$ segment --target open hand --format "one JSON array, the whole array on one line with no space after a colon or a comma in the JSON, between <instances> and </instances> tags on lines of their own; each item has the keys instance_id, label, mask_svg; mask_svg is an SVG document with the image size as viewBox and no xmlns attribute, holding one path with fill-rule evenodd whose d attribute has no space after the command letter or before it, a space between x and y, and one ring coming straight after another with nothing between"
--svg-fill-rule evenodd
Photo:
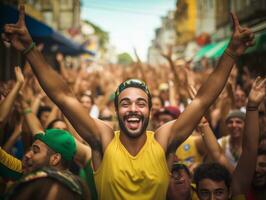
<instances>
[{"instance_id":1,"label":"open hand","mask_svg":"<svg viewBox=\"0 0 266 200\"><path fill-rule=\"evenodd\" d=\"M25 83L24 82L24 77L20 68L21 67L16 66L14 70L15 70L16 81L21 84Z\"/></svg>"},{"instance_id":2,"label":"open hand","mask_svg":"<svg viewBox=\"0 0 266 200\"><path fill-rule=\"evenodd\" d=\"M249 94L248 100L248 104L255 107L258 107L259 105L263 100L266 94L266 78L257 77L252 86L251 90Z\"/></svg>"}]
</instances>

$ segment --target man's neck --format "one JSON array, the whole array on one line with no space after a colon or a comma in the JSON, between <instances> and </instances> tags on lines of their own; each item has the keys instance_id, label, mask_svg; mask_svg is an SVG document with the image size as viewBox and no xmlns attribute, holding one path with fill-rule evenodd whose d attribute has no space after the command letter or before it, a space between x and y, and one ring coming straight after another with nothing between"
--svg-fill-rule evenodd
<instances>
[{"instance_id":1,"label":"man's neck","mask_svg":"<svg viewBox=\"0 0 266 200\"><path fill-rule=\"evenodd\" d=\"M122 132L120 132L120 140L123 145L132 156L136 156L140 150L141 150L145 143L147 138L146 132L145 132L138 137L136 138L131 138L127 136L127 135Z\"/></svg>"}]
</instances>

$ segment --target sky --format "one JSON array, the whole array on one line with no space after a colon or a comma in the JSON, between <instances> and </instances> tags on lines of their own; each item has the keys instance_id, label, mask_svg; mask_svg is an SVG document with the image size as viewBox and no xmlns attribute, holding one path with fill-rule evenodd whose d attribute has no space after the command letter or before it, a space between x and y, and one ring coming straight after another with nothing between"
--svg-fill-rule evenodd
<instances>
[{"instance_id":1,"label":"sky","mask_svg":"<svg viewBox=\"0 0 266 200\"><path fill-rule=\"evenodd\" d=\"M155 36L155 29L161 26L161 17L166 15L168 10L174 10L175 6L176 0L82 0L81 14L81 18L89 21L100 27L105 31L109 33L110 43L115 46L117 53L127 52L134 58L133 48L135 47L140 57L143 61L147 60L147 50Z\"/></svg>"}]
</instances>

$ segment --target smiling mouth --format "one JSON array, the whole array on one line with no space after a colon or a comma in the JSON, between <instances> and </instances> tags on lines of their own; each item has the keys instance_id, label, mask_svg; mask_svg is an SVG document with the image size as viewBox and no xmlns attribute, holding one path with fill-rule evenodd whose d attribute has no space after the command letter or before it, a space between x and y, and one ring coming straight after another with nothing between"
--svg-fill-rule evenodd
<instances>
[{"instance_id":1,"label":"smiling mouth","mask_svg":"<svg viewBox=\"0 0 266 200\"><path fill-rule=\"evenodd\" d=\"M140 117L129 117L128 119L127 117L127 122L132 123L136 123L140 122Z\"/></svg>"},{"instance_id":2,"label":"smiling mouth","mask_svg":"<svg viewBox=\"0 0 266 200\"><path fill-rule=\"evenodd\" d=\"M136 130L137 129L141 126L142 118L140 115L129 115L125 117L125 120L124 120L127 127L132 130Z\"/></svg>"},{"instance_id":3,"label":"smiling mouth","mask_svg":"<svg viewBox=\"0 0 266 200\"><path fill-rule=\"evenodd\" d=\"M265 178L265 174L257 174L255 177L255 179L264 179Z\"/></svg>"},{"instance_id":4,"label":"smiling mouth","mask_svg":"<svg viewBox=\"0 0 266 200\"><path fill-rule=\"evenodd\" d=\"M178 181L176 178L175 183L176 185L180 185L185 183L185 180L184 179L182 180L179 179Z\"/></svg>"}]
</instances>

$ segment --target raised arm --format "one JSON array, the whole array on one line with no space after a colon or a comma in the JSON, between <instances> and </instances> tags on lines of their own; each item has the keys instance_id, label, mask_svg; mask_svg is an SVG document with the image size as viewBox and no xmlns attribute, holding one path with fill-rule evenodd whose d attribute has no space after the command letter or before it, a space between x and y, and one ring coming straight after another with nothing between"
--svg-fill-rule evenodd
<instances>
[{"instance_id":1,"label":"raised arm","mask_svg":"<svg viewBox=\"0 0 266 200\"><path fill-rule=\"evenodd\" d=\"M198 128L201 134L203 141L208 152L208 156L209 154L213 160L214 161L224 166L225 166L232 174L234 170L234 166L229 162L219 144L207 120L206 120L204 116L203 118L200 123L199 122Z\"/></svg>"},{"instance_id":2,"label":"raised arm","mask_svg":"<svg viewBox=\"0 0 266 200\"><path fill-rule=\"evenodd\" d=\"M143 64L139 56L138 55L136 48L134 48L134 53L136 57L137 61L136 66L139 71L140 71L142 78L143 81L147 83L147 78L143 68Z\"/></svg>"},{"instance_id":3,"label":"raised arm","mask_svg":"<svg viewBox=\"0 0 266 200\"><path fill-rule=\"evenodd\" d=\"M22 73L20 68L19 67L15 67L16 82L13 88L12 89L3 101L1 102L0 107L0 127L2 127L5 123L12 107L14 104L16 98L19 92L23 85L24 81L24 77Z\"/></svg>"},{"instance_id":4,"label":"raised arm","mask_svg":"<svg viewBox=\"0 0 266 200\"><path fill-rule=\"evenodd\" d=\"M35 113L33 113L31 107L27 102L27 100L23 93L24 92L20 93L20 101L21 107L23 111L22 111L25 118L26 123L29 128L30 131L33 136L39 133L44 133L44 128L41 124Z\"/></svg>"},{"instance_id":5,"label":"raised arm","mask_svg":"<svg viewBox=\"0 0 266 200\"><path fill-rule=\"evenodd\" d=\"M15 24L8 24L4 26L4 33L2 36L3 39L11 43L13 47L22 52L31 65L31 66L39 81L42 87L46 93L63 112L68 119L78 132L90 145L94 150L103 153L107 145L111 140L113 136L113 133L111 128L107 126L101 121L97 121L90 117L86 111L62 78L57 72L52 69L37 48L35 48L31 37L26 27L24 17L25 15L24 6L21 4L19 14L19 21Z\"/></svg>"},{"instance_id":6,"label":"raised arm","mask_svg":"<svg viewBox=\"0 0 266 200\"><path fill-rule=\"evenodd\" d=\"M25 96L24 98L22 94L21 97L20 101L23 111L24 116L25 114L25 119L28 126L30 130L32 135L35 136L35 135L40 133L44 133L44 129L41 124L39 120L35 114L31 111L30 107L26 101ZM72 134L71 129L70 132L73 136L75 140L77 147L77 151L75 155L74 160L80 164L81 166L85 166L89 159L90 160L91 158L91 148L88 146L84 144L83 144L74 137L75 135Z\"/></svg>"},{"instance_id":7,"label":"raised arm","mask_svg":"<svg viewBox=\"0 0 266 200\"><path fill-rule=\"evenodd\" d=\"M210 75L206 81L201 87L192 103L188 105L185 111L179 116L178 120L171 122L160 128L157 132L157 139L161 144L165 150L170 151L174 151L191 133L209 107L215 100L219 95L224 87L231 70L236 61L237 57L243 54L247 48L253 44L254 34L248 28L244 28L240 27L238 20L236 15L232 14L234 24L234 28L231 40L227 48L222 56L219 61L215 69Z\"/></svg>"},{"instance_id":8,"label":"raised arm","mask_svg":"<svg viewBox=\"0 0 266 200\"><path fill-rule=\"evenodd\" d=\"M207 119L204 117L203 116L200 122L197 127L201 135L203 142L208 153L213 160L214 161L219 163L227 168L230 172L231 173L233 173L234 169L234 167L228 160L225 155L216 138ZM189 87L189 93L192 100L195 97L196 93L196 89L192 86Z\"/></svg>"},{"instance_id":9,"label":"raised arm","mask_svg":"<svg viewBox=\"0 0 266 200\"><path fill-rule=\"evenodd\" d=\"M248 192L255 169L256 166L257 152L259 137L259 123L258 108L260 104L266 96L266 78L262 79L258 77L253 84L248 98L248 103L246 109L246 115L244 132L242 146L242 153L240 157L232 178L232 192L233 196L241 194L245 194Z\"/></svg>"}]
</instances>

